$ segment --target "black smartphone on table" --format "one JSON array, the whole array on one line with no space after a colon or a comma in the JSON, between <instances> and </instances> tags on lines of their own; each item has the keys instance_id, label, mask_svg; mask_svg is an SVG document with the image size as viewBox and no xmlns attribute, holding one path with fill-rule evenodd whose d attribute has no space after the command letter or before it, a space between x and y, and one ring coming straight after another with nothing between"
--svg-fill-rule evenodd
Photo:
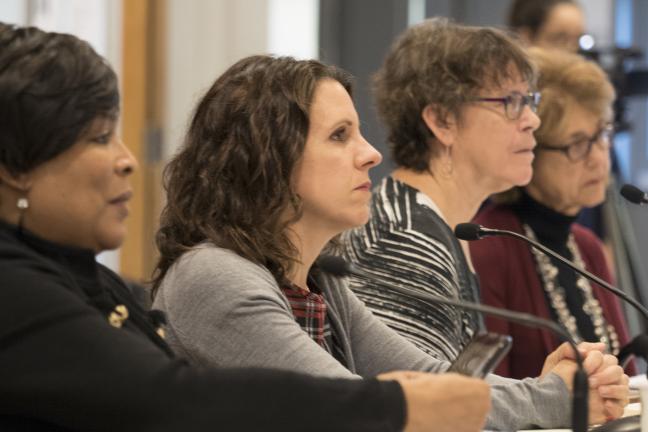
<instances>
[{"instance_id":1,"label":"black smartphone on table","mask_svg":"<svg viewBox=\"0 0 648 432\"><path fill-rule=\"evenodd\" d=\"M484 378L496 368L499 363L510 350L512 343L512 339L510 336L487 332L482 332L475 335L453 362L448 371L458 373L467 376L478 378Z\"/></svg>"}]
</instances>

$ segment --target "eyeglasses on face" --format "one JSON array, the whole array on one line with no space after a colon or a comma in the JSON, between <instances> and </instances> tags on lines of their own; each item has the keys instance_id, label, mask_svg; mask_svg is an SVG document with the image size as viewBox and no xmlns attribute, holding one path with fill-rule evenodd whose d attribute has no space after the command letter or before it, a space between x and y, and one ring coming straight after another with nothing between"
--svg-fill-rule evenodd
<instances>
[{"instance_id":1,"label":"eyeglasses on face","mask_svg":"<svg viewBox=\"0 0 648 432\"><path fill-rule=\"evenodd\" d=\"M489 97L478 97L472 100L474 101L485 102L495 102L504 104L506 117L511 120L516 120L520 118L524 109L524 107L528 105L533 112L536 112L542 95L538 92L532 92L525 94L515 92L504 97L497 98Z\"/></svg>"},{"instance_id":2,"label":"eyeglasses on face","mask_svg":"<svg viewBox=\"0 0 648 432\"><path fill-rule=\"evenodd\" d=\"M559 146L540 145L536 146L538 150L551 151L563 152L571 162L577 162L586 159L589 155L595 143L599 143L604 150L610 149L611 138L614 132L613 124L607 123L599 128L592 137L585 137L577 139L568 144Z\"/></svg>"}]
</instances>

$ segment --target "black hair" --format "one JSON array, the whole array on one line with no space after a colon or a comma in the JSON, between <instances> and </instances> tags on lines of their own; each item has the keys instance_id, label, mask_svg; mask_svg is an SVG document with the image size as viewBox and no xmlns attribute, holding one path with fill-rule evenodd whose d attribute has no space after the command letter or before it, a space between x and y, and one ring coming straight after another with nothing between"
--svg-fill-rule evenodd
<instances>
[{"instance_id":1,"label":"black hair","mask_svg":"<svg viewBox=\"0 0 648 432\"><path fill-rule=\"evenodd\" d=\"M13 175L25 173L60 154L72 146L89 127L96 118L103 117L116 118L119 105L119 95L116 75L105 59L96 53L89 44L72 35L48 32L32 27L21 27L0 23L0 164Z\"/></svg>"},{"instance_id":2,"label":"black hair","mask_svg":"<svg viewBox=\"0 0 648 432\"><path fill-rule=\"evenodd\" d=\"M527 28L530 32L532 37L536 35L547 19L551 9L560 4L568 4L577 5L576 0L515 0L510 8L508 24L512 29L517 31L523 28Z\"/></svg>"}]
</instances>

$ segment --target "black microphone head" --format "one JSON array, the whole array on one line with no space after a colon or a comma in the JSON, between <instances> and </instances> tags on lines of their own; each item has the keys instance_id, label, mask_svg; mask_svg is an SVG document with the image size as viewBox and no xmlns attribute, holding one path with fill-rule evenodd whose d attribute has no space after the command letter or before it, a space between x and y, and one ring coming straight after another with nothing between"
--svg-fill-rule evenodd
<instances>
[{"instance_id":1,"label":"black microphone head","mask_svg":"<svg viewBox=\"0 0 648 432\"><path fill-rule=\"evenodd\" d=\"M623 354L624 359L627 355L632 354L643 359L648 359L648 335L643 333L637 336L628 343L628 345L624 346L619 353L619 358Z\"/></svg>"},{"instance_id":2,"label":"black microphone head","mask_svg":"<svg viewBox=\"0 0 648 432\"><path fill-rule=\"evenodd\" d=\"M480 225L471 223L461 223L456 225L454 232L455 236L460 239L469 241L478 240L482 238L481 232L482 228Z\"/></svg>"},{"instance_id":3,"label":"black microphone head","mask_svg":"<svg viewBox=\"0 0 648 432\"><path fill-rule=\"evenodd\" d=\"M646 196L644 192L635 186L628 184L624 184L621 189L620 192L623 197L629 201L635 204L641 204L645 202Z\"/></svg>"},{"instance_id":4,"label":"black microphone head","mask_svg":"<svg viewBox=\"0 0 648 432\"><path fill-rule=\"evenodd\" d=\"M318 266L323 272L328 273L334 276L339 277L344 277L353 274L353 270L351 265L341 257L332 255L322 255L318 257L316 262Z\"/></svg>"}]
</instances>

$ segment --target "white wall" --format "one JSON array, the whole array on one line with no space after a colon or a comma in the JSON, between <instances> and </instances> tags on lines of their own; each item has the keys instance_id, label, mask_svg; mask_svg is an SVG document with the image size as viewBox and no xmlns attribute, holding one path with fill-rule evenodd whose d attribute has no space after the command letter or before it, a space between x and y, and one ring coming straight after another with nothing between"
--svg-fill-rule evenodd
<instances>
[{"instance_id":1,"label":"white wall","mask_svg":"<svg viewBox=\"0 0 648 432\"><path fill-rule=\"evenodd\" d=\"M597 44L603 46L609 46L613 44L614 38L614 0L579 0L585 14L588 33L594 36Z\"/></svg>"},{"instance_id":2,"label":"white wall","mask_svg":"<svg viewBox=\"0 0 648 432\"><path fill-rule=\"evenodd\" d=\"M264 52L266 47L267 12L265 0L168 0L167 45L167 61L166 106L164 138L165 156L168 157L173 154L180 143L192 110L201 95L221 73L237 59L244 56Z\"/></svg>"},{"instance_id":3,"label":"white wall","mask_svg":"<svg viewBox=\"0 0 648 432\"><path fill-rule=\"evenodd\" d=\"M272 54L283 55L289 55L301 59L319 58L319 0L269 0L268 5L267 51Z\"/></svg>"},{"instance_id":4,"label":"white wall","mask_svg":"<svg viewBox=\"0 0 648 432\"><path fill-rule=\"evenodd\" d=\"M26 2L23 0L2 0L0 3L0 22L10 23L15 24L23 25L27 23L27 11Z\"/></svg>"},{"instance_id":5,"label":"white wall","mask_svg":"<svg viewBox=\"0 0 648 432\"><path fill-rule=\"evenodd\" d=\"M165 128L163 134L165 158L170 157L181 143L192 110L200 97L220 74L239 59L249 55L267 53L282 55L291 55L302 58L316 58L318 43L318 20L319 0L167 0L169 5L167 28L167 68Z\"/></svg>"}]
</instances>

